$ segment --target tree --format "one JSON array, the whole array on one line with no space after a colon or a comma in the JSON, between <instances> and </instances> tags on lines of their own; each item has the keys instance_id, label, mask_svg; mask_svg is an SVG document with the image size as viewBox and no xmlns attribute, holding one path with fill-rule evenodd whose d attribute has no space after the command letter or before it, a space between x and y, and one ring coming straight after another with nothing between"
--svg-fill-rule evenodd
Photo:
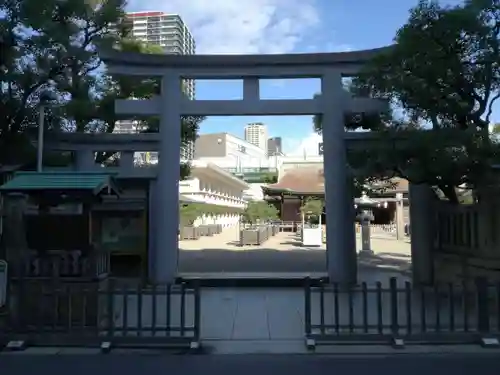
<instances>
[{"instance_id":1,"label":"tree","mask_svg":"<svg viewBox=\"0 0 500 375\"><path fill-rule=\"evenodd\" d=\"M307 198L304 203L300 209L302 214L305 217L309 220L314 220L318 219L322 215L324 206L324 204L322 200L315 198Z\"/></svg>"},{"instance_id":2,"label":"tree","mask_svg":"<svg viewBox=\"0 0 500 375\"><path fill-rule=\"evenodd\" d=\"M394 46L374 59L353 83L353 87L374 97L384 98L403 111L404 116L398 119L393 114L382 129L380 144L373 149L350 155L350 159L357 159L365 171L387 177L396 176L404 178L414 183L425 183L438 187L451 202L457 203L456 186L476 187L488 181L491 163L498 158L498 146L490 141L485 135L494 102L500 97L500 0L468 0L459 6L443 6L434 1L422 1L410 11L409 21L396 33ZM406 138L402 145L395 142L396 138ZM423 126L430 128L430 133L418 130Z\"/></svg>"},{"instance_id":3,"label":"tree","mask_svg":"<svg viewBox=\"0 0 500 375\"><path fill-rule=\"evenodd\" d=\"M278 210L273 206L264 201L250 201L247 206L243 213L243 218L244 216L245 221L253 224L261 220L274 220L278 218Z\"/></svg>"},{"instance_id":4,"label":"tree","mask_svg":"<svg viewBox=\"0 0 500 375\"><path fill-rule=\"evenodd\" d=\"M50 0L42 2L34 0L5 0L0 6L0 28L3 41L3 68L0 72L1 88L0 151L0 163L20 163L29 161L34 154L31 139L36 132L38 111L40 97L43 92L52 92L56 98L54 105L47 113L49 129L76 126L80 131L84 126L83 121L95 113L93 100L99 91L100 80L97 71L101 64L97 54L97 46L113 45L120 36L125 13L123 9L125 0L104 0L93 6L82 0L68 1ZM66 115L73 114L70 109L79 107L78 113L68 119ZM109 33L111 23L116 25L116 33Z\"/></svg>"},{"instance_id":5,"label":"tree","mask_svg":"<svg viewBox=\"0 0 500 375\"><path fill-rule=\"evenodd\" d=\"M49 131L112 132L119 117L114 113L114 100L118 98L147 98L158 93L160 87L157 80L132 77L120 77L107 75L98 54L98 49L111 48L148 53L163 53L161 47L147 45L130 38L130 25L124 13L125 0L74 0L70 1L50 0L42 2L34 0L5 0L0 6L0 47L2 52L0 64L1 95L0 108L2 115L0 122L0 163L22 163L32 160L35 156L32 139L36 133L40 94L47 91L53 93L57 99L47 111L47 127ZM202 118L186 116L183 120L182 139L183 143L195 140L198 125ZM144 131L158 131L158 118L140 119ZM109 158L113 153L99 155L98 162ZM184 165L180 170L184 175L190 172Z\"/></svg>"},{"instance_id":6,"label":"tree","mask_svg":"<svg viewBox=\"0 0 500 375\"><path fill-rule=\"evenodd\" d=\"M179 208L179 214L180 226L191 226L195 223L194 222L202 213L199 206L195 203L191 204L181 204Z\"/></svg>"}]
</instances>

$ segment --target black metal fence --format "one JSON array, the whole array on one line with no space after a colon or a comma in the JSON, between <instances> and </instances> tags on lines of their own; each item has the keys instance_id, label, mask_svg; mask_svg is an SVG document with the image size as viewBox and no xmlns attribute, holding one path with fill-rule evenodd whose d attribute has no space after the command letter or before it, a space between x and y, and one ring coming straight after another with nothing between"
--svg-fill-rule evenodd
<instances>
[{"instance_id":1,"label":"black metal fence","mask_svg":"<svg viewBox=\"0 0 500 375\"><path fill-rule=\"evenodd\" d=\"M0 343L22 340L29 345L97 345L108 341L112 346L129 345L191 346L195 343L199 343L200 333L200 290L198 284L162 285L154 285L148 286L136 285L113 279L105 279L92 282L83 282L77 279L28 278L10 281L7 305L0 314Z\"/></svg>"},{"instance_id":2,"label":"black metal fence","mask_svg":"<svg viewBox=\"0 0 500 375\"><path fill-rule=\"evenodd\" d=\"M477 343L483 338L497 337L500 332L500 285L490 285L486 279L477 279L474 283L459 285L452 284L413 288L410 282L398 283L397 278L391 278L386 288L379 282L372 284L363 283L355 286L345 286L323 282L313 284L310 279L305 279L305 327L306 337L318 343L325 342L331 343L348 341L355 342L389 342L395 339L402 339L406 342L431 343Z\"/></svg>"}]
</instances>

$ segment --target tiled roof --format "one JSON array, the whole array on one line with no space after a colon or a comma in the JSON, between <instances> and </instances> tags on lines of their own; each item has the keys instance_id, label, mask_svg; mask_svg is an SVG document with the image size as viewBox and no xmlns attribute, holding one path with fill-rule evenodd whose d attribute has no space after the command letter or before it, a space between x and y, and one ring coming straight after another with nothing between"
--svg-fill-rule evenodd
<instances>
[{"instance_id":1,"label":"tiled roof","mask_svg":"<svg viewBox=\"0 0 500 375\"><path fill-rule=\"evenodd\" d=\"M303 167L286 171L277 183L268 185L266 189L278 191L285 191L301 193L322 194L324 193L324 177L322 168L312 167ZM385 193L408 192L408 181L400 178L395 178L391 181L395 184L394 188L388 189Z\"/></svg>"},{"instance_id":2,"label":"tiled roof","mask_svg":"<svg viewBox=\"0 0 500 375\"><path fill-rule=\"evenodd\" d=\"M309 193L324 193L324 182L323 169L312 167L303 167L289 170L282 176L276 184L267 185L270 190L286 190L294 192Z\"/></svg>"},{"instance_id":3,"label":"tiled roof","mask_svg":"<svg viewBox=\"0 0 500 375\"><path fill-rule=\"evenodd\" d=\"M108 188L117 194L117 189L114 185L112 177L109 173L93 173L71 172L20 172L15 174L13 178L0 187L0 191L15 192L30 192L46 190L64 191L89 190L96 194L100 193L103 189Z\"/></svg>"}]
</instances>

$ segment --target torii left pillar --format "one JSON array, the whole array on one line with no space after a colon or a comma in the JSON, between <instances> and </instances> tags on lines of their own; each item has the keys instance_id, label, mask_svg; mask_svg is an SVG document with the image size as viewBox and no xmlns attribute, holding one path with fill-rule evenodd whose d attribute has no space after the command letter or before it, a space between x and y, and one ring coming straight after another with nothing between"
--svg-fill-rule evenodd
<instances>
[{"instance_id":1,"label":"torii left pillar","mask_svg":"<svg viewBox=\"0 0 500 375\"><path fill-rule=\"evenodd\" d=\"M353 228L353 208L352 193L350 189L350 174L348 173L345 136L344 131L344 112L349 103L342 86L341 74L335 70L330 70L322 78L321 110L323 117L324 174L325 178L325 199L327 218L327 246L326 250L328 275L330 282L336 282L346 284L357 283L357 261Z\"/></svg>"},{"instance_id":2,"label":"torii left pillar","mask_svg":"<svg viewBox=\"0 0 500 375\"><path fill-rule=\"evenodd\" d=\"M159 132L160 136L159 152L158 173L154 188L154 199L151 203L154 207L153 214L154 220L153 245L150 249L150 271L152 281L156 283L172 283L177 276L179 247L178 240L179 206L179 186L181 134L181 115L179 111L182 99L181 82L180 76L174 71L170 71L162 77L161 89L160 118Z\"/></svg>"}]
</instances>

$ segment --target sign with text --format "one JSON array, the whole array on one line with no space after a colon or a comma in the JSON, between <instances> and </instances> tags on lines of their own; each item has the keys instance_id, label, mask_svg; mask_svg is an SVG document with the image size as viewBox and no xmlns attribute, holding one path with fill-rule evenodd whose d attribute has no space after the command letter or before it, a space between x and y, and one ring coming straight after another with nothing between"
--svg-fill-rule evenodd
<instances>
[{"instance_id":1,"label":"sign with text","mask_svg":"<svg viewBox=\"0 0 500 375\"><path fill-rule=\"evenodd\" d=\"M5 305L7 300L8 284L7 286L8 280L8 265L6 261L4 260L0 260L0 307L6 306Z\"/></svg>"},{"instance_id":2,"label":"sign with text","mask_svg":"<svg viewBox=\"0 0 500 375\"><path fill-rule=\"evenodd\" d=\"M323 143L318 143L318 153L321 157L323 154Z\"/></svg>"}]
</instances>

